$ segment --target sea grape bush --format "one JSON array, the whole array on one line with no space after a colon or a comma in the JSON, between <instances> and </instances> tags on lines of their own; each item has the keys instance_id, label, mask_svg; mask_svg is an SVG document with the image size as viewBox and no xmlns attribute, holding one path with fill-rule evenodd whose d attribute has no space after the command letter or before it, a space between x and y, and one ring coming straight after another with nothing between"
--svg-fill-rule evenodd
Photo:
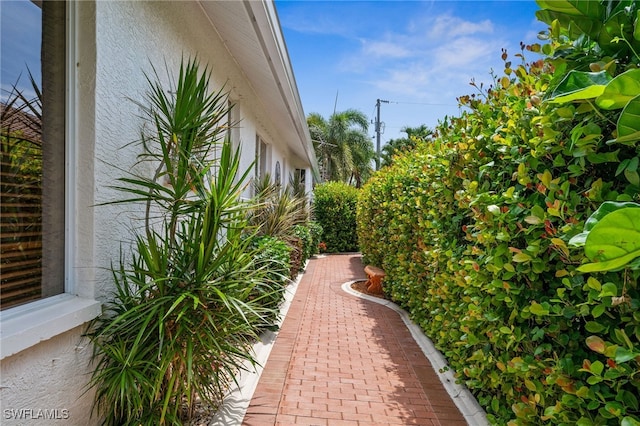
<instances>
[{"instance_id":1,"label":"sea grape bush","mask_svg":"<svg viewBox=\"0 0 640 426\"><path fill-rule=\"evenodd\" d=\"M326 245L326 251L330 253L349 252L358 251L358 245L356 229L356 207L359 190L352 186L341 182L326 182L314 187L313 208L314 219L322 228L322 240Z\"/></svg>"},{"instance_id":2,"label":"sea grape bush","mask_svg":"<svg viewBox=\"0 0 640 426\"><path fill-rule=\"evenodd\" d=\"M640 79L635 73L640 31L633 31L638 11L634 2L540 1L539 18L550 24L549 44L522 46L515 65L504 51L505 70L488 89L477 85L478 93L458 99L468 112L440 123L432 141L421 143L410 156L399 157L391 167L381 170L361 191L358 204L358 237L366 262L381 266L387 273L386 290L393 299L405 307L445 355L451 367L476 396L493 424L527 425L532 424L640 424L640 296L637 285L639 271L626 265L611 271L584 270L594 259L568 243L580 236L589 217L605 202L639 201L637 123L629 118L634 110ZM599 33L576 35L581 25ZM594 78L592 68L606 73ZM525 60L542 52L543 59Z\"/></svg>"}]
</instances>

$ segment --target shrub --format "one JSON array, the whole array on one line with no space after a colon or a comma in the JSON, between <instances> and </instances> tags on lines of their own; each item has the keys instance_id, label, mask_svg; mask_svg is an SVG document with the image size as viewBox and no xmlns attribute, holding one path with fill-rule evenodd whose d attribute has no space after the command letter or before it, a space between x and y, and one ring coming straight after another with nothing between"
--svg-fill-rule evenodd
<instances>
[{"instance_id":1,"label":"shrub","mask_svg":"<svg viewBox=\"0 0 640 426\"><path fill-rule=\"evenodd\" d=\"M321 241L323 230L322 226L316 221L310 221L308 224L311 236L311 255L317 254L319 250L319 245Z\"/></svg>"},{"instance_id":2,"label":"shrub","mask_svg":"<svg viewBox=\"0 0 640 426\"><path fill-rule=\"evenodd\" d=\"M301 258L302 263L303 263L310 258L313 246L312 243L312 238L311 231L309 227L304 225L297 225L293 231L293 235L299 239L301 243L302 247Z\"/></svg>"},{"instance_id":3,"label":"shrub","mask_svg":"<svg viewBox=\"0 0 640 426\"><path fill-rule=\"evenodd\" d=\"M315 187L313 210L315 219L323 229L322 240L327 245L327 251L331 253L358 251L358 244L356 228L356 209L358 193L358 189L342 182L326 182Z\"/></svg>"},{"instance_id":4,"label":"shrub","mask_svg":"<svg viewBox=\"0 0 640 426\"><path fill-rule=\"evenodd\" d=\"M410 156L398 157L393 166L379 172L362 190L358 204L358 232L365 261L381 265L387 273L386 282L391 297L405 307L444 354L460 379L472 390L494 424L640 424L638 367L640 360L640 316L636 315L640 298L637 268L588 274L584 252L570 248L569 241L581 232L588 217L605 201L638 200L638 121L622 118L634 110L639 77L631 72L638 60L638 43L630 34L637 6L610 8L592 1L590 10L579 7L570 14L549 9L540 13L551 25L549 46L523 46L522 63L514 67L504 51L505 73L489 88L459 99L469 112L439 124L433 143L421 143ZM582 27L598 32L606 27L624 40L576 34ZM550 54L549 59L525 63L524 50ZM613 98L621 103L618 108L600 108ZM583 27L573 21L606 22ZM601 67L596 76L581 72ZM554 2L540 2L553 8Z\"/></svg>"},{"instance_id":5,"label":"shrub","mask_svg":"<svg viewBox=\"0 0 640 426\"><path fill-rule=\"evenodd\" d=\"M150 79L149 105L140 105L147 114L153 133L144 134L142 160L152 160L156 176L130 174L118 179L118 188L128 197L116 203L147 202L143 230L133 237L134 245L131 256L123 257L113 271L115 290L112 300L105 303L105 314L91 322L87 333L93 344L94 369L90 384L96 390L94 408L106 425L148 425L179 424L190 416L198 398L213 408L220 402L234 376L246 361L253 362L252 347L262 329L274 315L271 304L263 301L277 297L273 294L279 276L256 265L259 253L251 247L251 231L247 221L248 205L239 200L248 172L238 173L240 153L232 150L230 141L220 141L228 114L226 97L222 92L208 93L209 79L206 70L202 73L196 60L182 65L174 94ZM221 148L215 162L208 158L215 146Z\"/></svg>"},{"instance_id":6,"label":"shrub","mask_svg":"<svg viewBox=\"0 0 640 426\"><path fill-rule=\"evenodd\" d=\"M251 296L264 307L273 313L267 320L270 324L278 319L276 314L284 295L284 291L288 283L291 269L290 261L290 257L292 249L289 244L275 237L269 236L256 236L252 242L252 246L255 250L254 262L256 263L256 267L265 271L265 281L271 285L264 287L257 287Z\"/></svg>"}]
</instances>

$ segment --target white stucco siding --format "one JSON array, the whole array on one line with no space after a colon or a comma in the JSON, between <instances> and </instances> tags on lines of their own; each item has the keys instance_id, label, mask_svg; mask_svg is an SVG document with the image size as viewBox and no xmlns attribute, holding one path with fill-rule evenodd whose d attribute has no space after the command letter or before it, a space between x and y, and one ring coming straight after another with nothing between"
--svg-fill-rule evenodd
<instances>
[{"instance_id":1,"label":"white stucco siding","mask_svg":"<svg viewBox=\"0 0 640 426\"><path fill-rule=\"evenodd\" d=\"M26 425L82 425L90 426L99 423L94 419L89 418L93 401L93 392L84 393L88 377L86 370L87 357L91 349L82 337L83 328L79 327L1 361L0 372L2 379L2 396L0 400L0 422L3 426Z\"/></svg>"}]
</instances>

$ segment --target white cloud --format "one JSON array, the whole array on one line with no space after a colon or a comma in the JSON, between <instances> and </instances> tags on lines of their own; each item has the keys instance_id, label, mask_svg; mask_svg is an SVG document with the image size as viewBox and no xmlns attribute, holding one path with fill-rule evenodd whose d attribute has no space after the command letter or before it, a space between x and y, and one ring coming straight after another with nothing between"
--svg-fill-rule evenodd
<instances>
[{"instance_id":1,"label":"white cloud","mask_svg":"<svg viewBox=\"0 0 640 426\"><path fill-rule=\"evenodd\" d=\"M500 50L506 42L501 35L496 35L494 24L490 21L473 22L446 14L415 21L406 30L383 34L377 39L368 39L362 42L359 50L349 55L342 64L341 68L355 74L369 75L363 79L379 93L392 97L450 103L455 103L455 98L473 91L468 85L472 78L481 81L488 81L491 67L499 61Z\"/></svg>"},{"instance_id":2,"label":"white cloud","mask_svg":"<svg viewBox=\"0 0 640 426\"><path fill-rule=\"evenodd\" d=\"M502 42L483 38L461 37L450 41L436 48L433 52L434 68L439 70L457 67L486 68L486 64L493 61L498 55L500 51L498 46L500 46Z\"/></svg>"},{"instance_id":3,"label":"white cloud","mask_svg":"<svg viewBox=\"0 0 640 426\"><path fill-rule=\"evenodd\" d=\"M422 98L426 96L429 88L433 81L429 67L421 63L416 63L405 67L391 68L386 70L385 75L378 79L371 80L370 83L376 88L386 93L392 93L413 98Z\"/></svg>"},{"instance_id":4,"label":"white cloud","mask_svg":"<svg viewBox=\"0 0 640 426\"><path fill-rule=\"evenodd\" d=\"M390 59L391 58L404 58L408 57L412 54L403 43L398 43L391 41L379 40L381 41L362 39L362 49L360 53L361 55L365 55L369 57Z\"/></svg>"},{"instance_id":5,"label":"white cloud","mask_svg":"<svg viewBox=\"0 0 640 426\"><path fill-rule=\"evenodd\" d=\"M442 15L435 18L435 20L430 24L430 28L428 32L430 38L435 39L439 39L452 37L467 36L477 34L492 34L494 31L494 26L492 22L488 20L484 20L480 22L467 21L455 16L446 15Z\"/></svg>"},{"instance_id":6,"label":"white cloud","mask_svg":"<svg viewBox=\"0 0 640 426\"><path fill-rule=\"evenodd\" d=\"M449 66L468 65L485 58L492 53L498 55L500 51L500 44L504 42L501 37L494 35L494 24L488 20L477 22L470 21L446 14L414 21L405 31L388 32L377 38L361 38L359 50L346 53L340 66L342 70L357 73L366 72L374 64L378 66L398 66L398 61L407 60L413 63L420 62L427 63L429 68L438 69Z\"/></svg>"}]
</instances>

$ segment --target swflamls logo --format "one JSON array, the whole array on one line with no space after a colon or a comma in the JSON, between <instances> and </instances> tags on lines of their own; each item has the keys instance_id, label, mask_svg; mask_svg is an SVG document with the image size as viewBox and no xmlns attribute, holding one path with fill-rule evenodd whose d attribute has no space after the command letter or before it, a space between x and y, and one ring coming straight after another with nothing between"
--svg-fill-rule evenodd
<instances>
[{"instance_id":1,"label":"swflamls logo","mask_svg":"<svg viewBox=\"0 0 640 426\"><path fill-rule=\"evenodd\" d=\"M3 416L5 420L60 420L69 419L69 409L30 409L23 408L19 409L3 409Z\"/></svg>"}]
</instances>

